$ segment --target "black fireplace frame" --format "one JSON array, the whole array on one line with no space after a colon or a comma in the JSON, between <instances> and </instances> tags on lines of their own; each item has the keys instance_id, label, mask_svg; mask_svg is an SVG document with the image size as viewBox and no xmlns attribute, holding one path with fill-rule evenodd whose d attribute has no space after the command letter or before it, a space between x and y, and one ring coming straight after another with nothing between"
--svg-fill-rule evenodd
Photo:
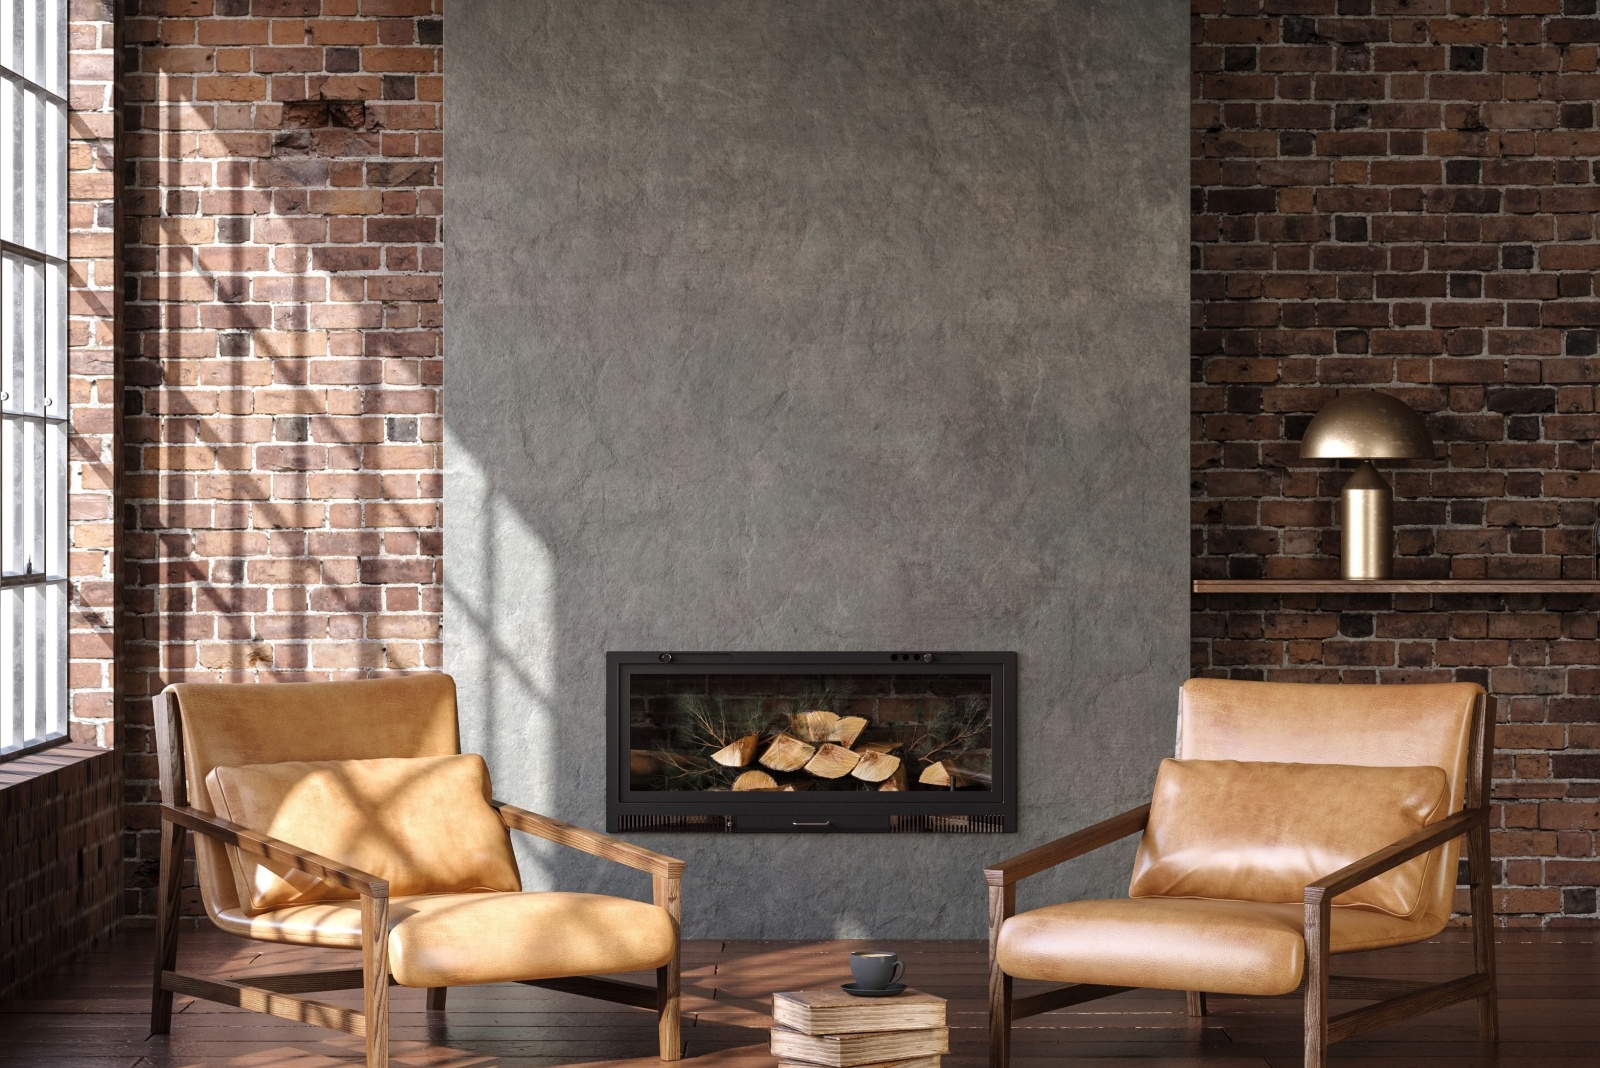
<instances>
[{"instance_id":1,"label":"black fireplace frame","mask_svg":"<svg viewBox=\"0 0 1600 1068\"><path fill-rule=\"evenodd\" d=\"M606 659L607 831L691 831L808 833L931 832L954 833L1014 833L1017 829L1018 797L1017 748L1017 654L1013 652L691 652L685 651L608 651ZM955 669L985 668L991 679L992 784L990 790L827 793L634 792L630 787L628 725L628 679L634 670L652 674L772 674L787 671L838 674L948 674Z\"/></svg>"}]
</instances>

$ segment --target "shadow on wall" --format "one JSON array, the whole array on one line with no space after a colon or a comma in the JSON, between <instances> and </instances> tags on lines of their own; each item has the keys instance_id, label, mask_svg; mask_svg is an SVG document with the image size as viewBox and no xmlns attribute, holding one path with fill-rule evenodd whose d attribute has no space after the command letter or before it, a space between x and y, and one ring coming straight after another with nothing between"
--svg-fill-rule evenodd
<instances>
[{"instance_id":1,"label":"shadow on wall","mask_svg":"<svg viewBox=\"0 0 1600 1068\"><path fill-rule=\"evenodd\" d=\"M410 423L392 428L386 414L417 409L394 397L417 385L417 376L367 357L407 356L400 332L421 322L411 297L432 298L439 282L412 250L383 248L397 223L409 224L408 237L433 241L434 220L418 216L419 196L384 153L382 104L340 98L230 104L206 97L208 76L194 74L192 49L148 48L140 53L147 67L131 77L147 96L136 172L135 212L142 214L128 258L140 285L128 310L139 339L139 410L127 420L133 475L130 503L139 517L129 555L154 562L155 611L146 640L158 645L156 666L167 683L197 672L207 678L267 676L284 680L421 667L427 659L417 642L376 640L351 618L375 607L366 560L396 554L391 543L416 522L362 507L365 499L388 499L400 507L419 496L419 485L378 453L417 436Z\"/></svg>"},{"instance_id":2,"label":"shadow on wall","mask_svg":"<svg viewBox=\"0 0 1600 1068\"><path fill-rule=\"evenodd\" d=\"M480 466L445 443L458 460L447 474L451 499L463 503L473 522L455 537L473 540L475 552L460 554L460 564L449 571L445 585L445 611L455 638L447 669L455 675L460 693L464 752L519 753L523 758L514 782L495 781L496 796L549 815L564 810L555 789L567 778L547 740L558 731L550 696L555 686L554 657L558 644L554 565L544 539L529 527ZM558 852L514 834L527 888L557 887L561 866ZM517 554L516 583L509 582L504 553Z\"/></svg>"}]
</instances>

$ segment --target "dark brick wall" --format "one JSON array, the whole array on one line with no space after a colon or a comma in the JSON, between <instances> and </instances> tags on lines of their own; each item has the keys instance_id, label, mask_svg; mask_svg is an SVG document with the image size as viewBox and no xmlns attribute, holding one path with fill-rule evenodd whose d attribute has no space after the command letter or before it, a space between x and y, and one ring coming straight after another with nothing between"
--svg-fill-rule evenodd
<instances>
[{"instance_id":1,"label":"dark brick wall","mask_svg":"<svg viewBox=\"0 0 1600 1068\"><path fill-rule=\"evenodd\" d=\"M119 913L122 821L116 755L111 751L71 743L0 764L0 1000L16 993L30 980L110 933Z\"/></svg>"},{"instance_id":2,"label":"dark brick wall","mask_svg":"<svg viewBox=\"0 0 1600 1068\"><path fill-rule=\"evenodd\" d=\"M1596 577L1596 461L1600 244L1596 241L1600 16L1594 0L1196 0L1193 4L1193 564L1196 577L1329 576L1337 574L1336 498L1345 473L1333 464L1300 462L1296 445L1311 415L1341 387L1384 388L1425 413L1440 443L1437 460L1394 467L1399 577ZM1482 682L1503 699L1495 787L1501 880L1495 901L1508 924L1596 923L1596 829L1600 827L1600 597L1204 597L1194 601L1194 670L1200 674L1367 682L1457 678Z\"/></svg>"}]
</instances>

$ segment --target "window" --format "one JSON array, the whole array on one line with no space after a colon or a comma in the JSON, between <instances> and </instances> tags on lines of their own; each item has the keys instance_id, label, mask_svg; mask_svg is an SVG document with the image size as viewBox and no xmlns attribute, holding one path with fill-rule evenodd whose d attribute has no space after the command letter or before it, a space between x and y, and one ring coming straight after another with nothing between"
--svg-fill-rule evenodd
<instances>
[{"instance_id":1,"label":"window","mask_svg":"<svg viewBox=\"0 0 1600 1068\"><path fill-rule=\"evenodd\" d=\"M48 743L66 736L66 556L67 334L66 263L67 35L66 0L0 0L0 348L4 349L0 389L0 534L3 570L0 581L0 757Z\"/></svg>"}]
</instances>

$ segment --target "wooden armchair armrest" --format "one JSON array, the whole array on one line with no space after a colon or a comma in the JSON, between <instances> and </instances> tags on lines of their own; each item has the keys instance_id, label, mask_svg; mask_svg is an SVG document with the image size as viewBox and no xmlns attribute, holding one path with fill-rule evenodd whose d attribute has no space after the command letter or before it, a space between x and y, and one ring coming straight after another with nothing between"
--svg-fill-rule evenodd
<instances>
[{"instance_id":1,"label":"wooden armchair armrest","mask_svg":"<svg viewBox=\"0 0 1600 1068\"><path fill-rule=\"evenodd\" d=\"M1148 822L1150 804L1145 804L1084 829L987 867L984 872L987 884L991 887L1010 886L1025 878L1143 830Z\"/></svg>"},{"instance_id":2,"label":"wooden armchair armrest","mask_svg":"<svg viewBox=\"0 0 1600 1068\"><path fill-rule=\"evenodd\" d=\"M1440 846L1482 824L1486 824L1489 817L1488 807L1464 809L1401 840L1384 847L1304 887L1305 902L1309 907L1327 901L1413 858Z\"/></svg>"},{"instance_id":3,"label":"wooden armchair armrest","mask_svg":"<svg viewBox=\"0 0 1600 1068\"><path fill-rule=\"evenodd\" d=\"M193 831L219 840L243 853L269 860L313 875L334 884L356 891L366 897L387 899L390 887L386 880L221 818L203 813L195 809L164 804L160 808L163 819Z\"/></svg>"},{"instance_id":4,"label":"wooden armchair armrest","mask_svg":"<svg viewBox=\"0 0 1600 1068\"><path fill-rule=\"evenodd\" d=\"M498 801L492 801L505 825L510 828L648 873L658 878L680 879L686 862L654 852L624 841Z\"/></svg>"}]
</instances>

